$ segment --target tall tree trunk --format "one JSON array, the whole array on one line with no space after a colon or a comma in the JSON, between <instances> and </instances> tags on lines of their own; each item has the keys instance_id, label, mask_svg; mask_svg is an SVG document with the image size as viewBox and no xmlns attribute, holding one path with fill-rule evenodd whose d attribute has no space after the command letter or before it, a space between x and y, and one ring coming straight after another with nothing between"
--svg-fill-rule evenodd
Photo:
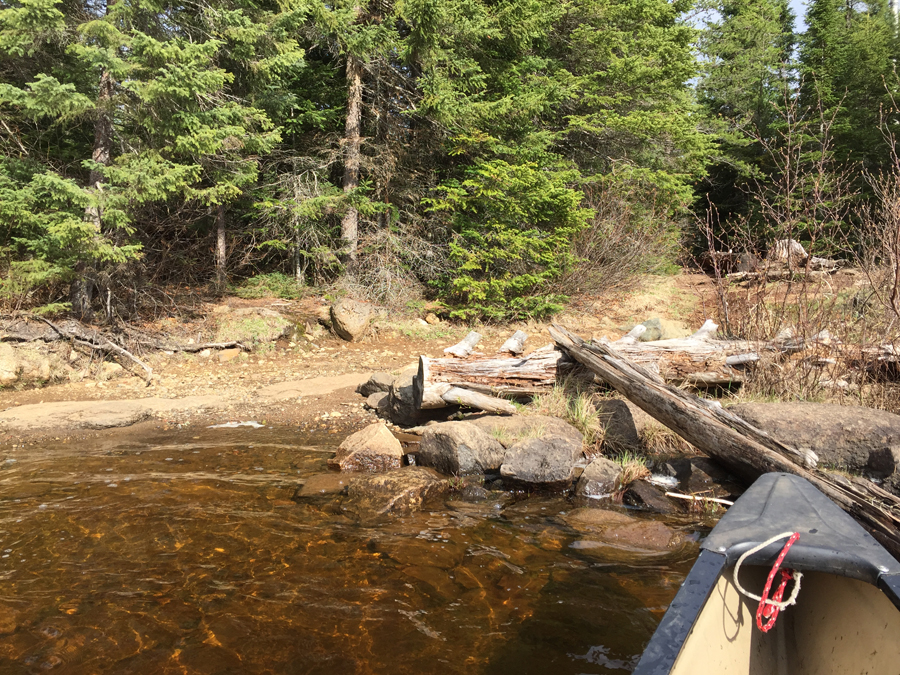
<instances>
[{"instance_id":1,"label":"tall tree trunk","mask_svg":"<svg viewBox=\"0 0 900 675\"><path fill-rule=\"evenodd\" d=\"M359 59L352 55L347 56L346 74L348 83L348 102L344 143L344 168L343 189L345 193L353 192L359 185L361 146L362 81L362 64ZM345 265L352 268L356 264L358 241L358 209L350 206L341 221L342 259Z\"/></svg>"},{"instance_id":2,"label":"tall tree trunk","mask_svg":"<svg viewBox=\"0 0 900 675\"><path fill-rule=\"evenodd\" d=\"M226 268L226 223L225 206L220 203L217 208L217 233L216 256L216 285L218 290L221 291L225 289L227 283Z\"/></svg>"},{"instance_id":3,"label":"tall tree trunk","mask_svg":"<svg viewBox=\"0 0 900 675\"><path fill-rule=\"evenodd\" d=\"M104 68L100 77L97 100L97 114L94 126L95 136L91 159L100 166L109 166L112 150L113 128L111 113L111 103L114 82L111 73ZM76 277L70 287L70 298L73 314L81 320L89 320L93 319L92 302L96 283L95 279L94 260L79 260L75 267ZM98 204L91 204L85 210L85 220L92 224L98 239L102 233L102 212ZM88 190L98 196L104 179L101 170L94 166L89 173Z\"/></svg>"}]
</instances>

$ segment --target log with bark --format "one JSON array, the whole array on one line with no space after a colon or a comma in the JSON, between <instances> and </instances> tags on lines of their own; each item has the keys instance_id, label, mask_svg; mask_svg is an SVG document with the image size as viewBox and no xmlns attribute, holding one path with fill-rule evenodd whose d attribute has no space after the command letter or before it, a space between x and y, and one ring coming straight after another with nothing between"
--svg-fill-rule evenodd
<instances>
[{"instance_id":1,"label":"log with bark","mask_svg":"<svg viewBox=\"0 0 900 675\"><path fill-rule=\"evenodd\" d=\"M737 475L751 481L765 472L778 471L790 473L804 477L859 521L895 556L900 556L900 499L864 479L854 479L827 473L815 467L817 459L812 453L797 451L724 410L716 403L702 399L667 384L657 375L625 358L608 345L587 343L557 324L549 330L557 345L608 383L636 405Z\"/></svg>"}]
</instances>

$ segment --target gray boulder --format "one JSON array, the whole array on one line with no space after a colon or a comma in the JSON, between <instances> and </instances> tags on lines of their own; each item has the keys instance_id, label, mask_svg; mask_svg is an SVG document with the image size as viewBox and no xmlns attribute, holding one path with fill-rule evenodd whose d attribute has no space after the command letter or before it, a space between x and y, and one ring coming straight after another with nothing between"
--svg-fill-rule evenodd
<instances>
[{"instance_id":1,"label":"gray boulder","mask_svg":"<svg viewBox=\"0 0 900 675\"><path fill-rule=\"evenodd\" d=\"M801 450L811 450L819 456L819 467L827 468L831 467L856 472L872 472L882 479L895 475L900 457L900 416L883 411L862 407L812 403L746 403L730 407L730 411L788 445Z\"/></svg>"},{"instance_id":2,"label":"gray boulder","mask_svg":"<svg viewBox=\"0 0 900 675\"><path fill-rule=\"evenodd\" d=\"M340 445L334 458L328 460L328 467L344 471L382 472L401 467L404 454L400 443L383 423L374 423L346 438Z\"/></svg>"},{"instance_id":3,"label":"gray boulder","mask_svg":"<svg viewBox=\"0 0 900 675\"><path fill-rule=\"evenodd\" d=\"M637 451L642 449L642 433L646 426L652 423L652 418L642 410L628 401L617 399L601 401L598 405L598 412L604 428L604 443L611 449L617 451Z\"/></svg>"},{"instance_id":4,"label":"gray boulder","mask_svg":"<svg viewBox=\"0 0 900 675\"><path fill-rule=\"evenodd\" d=\"M373 410L380 416L387 416L389 407L389 401L390 397L388 393L384 392L376 392L369 395L366 401L365 406Z\"/></svg>"},{"instance_id":5,"label":"gray boulder","mask_svg":"<svg viewBox=\"0 0 900 675\"><path fill-rule=\"evenodd\" d=\"M547 435L540 438L529 438L513 444L507 450L507 454L500 471L502 477L514 483L526 483L552 489L564 489L570 486L576 476L576 465L582 457L582 440L563 436Z\"/></svg>"},{"instance_id":6,"label":"gray boulder","mask_svg":"<svg viewBox=\"0 0 900 675\"><path fill-rule=\"evenodd\" d=\"M638 337L638 341L643 342L650 342L663 339L664 335L664 331L661 322L659 318L653 318L641 323L647 329L643 334Z\"/></svg>"},{"instance_id":7,"label":"gray boulder","mask_svg":"<svg viewBox=\"0 0 900 675\"><path fill-rule=\"evenodd\" d=\"M406 427L413 427L438 418L446 418L455 408L442 408L431 410L420 410L417 406L413 383L417 370L416 365L404 370L393 382L390 388L386 412L389 419L396 424Z\"/></svg>"},{"instance_id":8,"label":"gray boulder","mask_svg":"<svg viewBox=\"0 0 900 675\"><path fill-rule=\"evenodd\" d=\"M395 377L389 373L379 372L371 375L369 379L357 387L356 392L364 397L368 397L374 393L381 392L389 392Z\"/></svg>"},{"instance_id":9,"label":"gray boulder","mask_svg":"<svg viewBox=\"0 0 900 675\"><path fill-rule=\"evenodd\" d=\"M342 298L332 305L330 315L332 326L337 335L343 339L351 342L360 340L365 333L373 314L371 305L348 298Z\"/></svg>"},{"instance_id":10,"label":"gray boulder","mask_svg":"<svg viewBox=\"0 0 900 675\"><path fill-rule=\"evenodd\" d=\"M418 465L433 467L443 474L462 475L481 474L499 470L507 452L500 443L479 427L468 422L447 422L427 427L421 439L416 460Z\"/></svg>"},{"instance_id":11,"label":"gray boulder","mask_svg":"<svg viewBox=\"0 0 900 675\"><path fill-rule=\"evenodd\" d=\"M561 419L555 417L536 415L521 416L523 415L503 416L486 415L482 417L471 419L467 421L485 431L502 445L507 448L524 439L534 437L558 436L582 443L583 436L575 427Z\"/></svg>"},{"instance_id":12,"label":"gray boulder","mask_svg":"<svg viewBox=\"0 0 900 675\"><path fill-rule=\"evenodd\" d=\"M449 481L430 468L409 466L385 473L361 475L353 479L348 487L348 496L341 506L345 509L355 512L361 516L368 516L386 514L404 514L419 510L429 502L445 497L450 490Z\"/></svg>"},{"instance_id":13,"label":"gray boulder","mask_svg":"<svg viewBox=\"0 0 900 675\"><path fill-rule=\"evenodd\" d=\"M585 469L577 483L575 493L580 496L596 498L610 495L617 489L622 470L620 466L614 462L603 457L596 457Z\"/></svg>"}]
</instances>

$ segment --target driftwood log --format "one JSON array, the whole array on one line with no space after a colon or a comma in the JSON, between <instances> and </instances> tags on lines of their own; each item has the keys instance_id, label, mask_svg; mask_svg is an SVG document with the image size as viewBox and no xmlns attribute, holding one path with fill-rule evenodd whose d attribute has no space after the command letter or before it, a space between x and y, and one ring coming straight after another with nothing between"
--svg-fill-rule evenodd
<instances>
[{"instance_id":1,"label":"driftwood log","mask_svg":"<svg viewBox=\"0 0 900 675\"><path fill-rule=\"evenodd\" d=\"M479 333L472 331L459 343L443 350L446 353L459 358L465 358L471 354L475 347L480 341L482 337Z\"/></svg>"},{"instance_id":2,"label":"driftwood log","mask_svg":"<svg viewBox=\"0 0 900 675\"><path fill-rule=\"evenodd\" d=\"M751 481L764 472L781 471L804 477L859 521L895 556L900 556L900 499L863 479L852 479L827 473L816 468L817 458L811 453L802 453L786 446L765 433L724 410L716 403L704 400L667 384L657 375L625 358L608 345L587 343L557 324L549 330L557 345L646 412L739 476Z\"/></svg>"},{"instance_id":3,"label":"driftwood log","mask_svg":"<svg viewBox=\"0 0 900 675\"><path fill-rule=\"evenodd\" d=\"M761 344L742 340L737 341L715 340L714 336L718 326L708 319L701 328L689 337L639 343L638 339L646 328L641 325L636 326L630 333L617 341L599 340L597 344L609 346L634 362L641 364L657 373L667 381L698 386L721 385L743 381L743 366L758 361Z\"/></svg>"},{"instance_id":4,"label":"driftwood log","mask_svg":"<svg viewBox=\"0 0 900 675\"><path fill-rule=\"evenodd\" d=\"M420 355L418 373L413 383L416 406L421 409L434 409L458 403L459 391L464 389L493 399L491 405L498 405L497 401L504 403L512 410L508 400L497 398L502 396L510 398L530 396L550 391L556 383L560 362L569 360L551 344L524 357L483 358L466 360L454 358L434 359ZM455 390L451 402L446 397L449 390ZM466 405L487 410L487 408L462 401Z\"/></svg>"}]
</instances>

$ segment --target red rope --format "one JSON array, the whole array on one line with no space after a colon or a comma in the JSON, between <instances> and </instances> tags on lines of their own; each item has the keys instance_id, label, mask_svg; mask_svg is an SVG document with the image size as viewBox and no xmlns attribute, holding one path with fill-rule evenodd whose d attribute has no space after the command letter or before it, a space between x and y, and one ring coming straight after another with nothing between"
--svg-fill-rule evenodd
<instances>
[{"instance_id":1,"label":"red rope","mask_svg":"<svg viewBox=\"0 0 900 675\"><path fill-rule=\"evenodd\" d=\"M780 607L770 604L768 597L773 580L790 548L799 538L799 533L795 532L787 541L775 562L768 576L756 613L756 619L757 627L764 633L768 632L774 625L780 612ZM782 602L783 595L788 582L793 576L793 571L788 569L780 570L782 579L772 598L773 602ZM763 618L769 620L763 625Z\"/></svg>"}]
</instances>

